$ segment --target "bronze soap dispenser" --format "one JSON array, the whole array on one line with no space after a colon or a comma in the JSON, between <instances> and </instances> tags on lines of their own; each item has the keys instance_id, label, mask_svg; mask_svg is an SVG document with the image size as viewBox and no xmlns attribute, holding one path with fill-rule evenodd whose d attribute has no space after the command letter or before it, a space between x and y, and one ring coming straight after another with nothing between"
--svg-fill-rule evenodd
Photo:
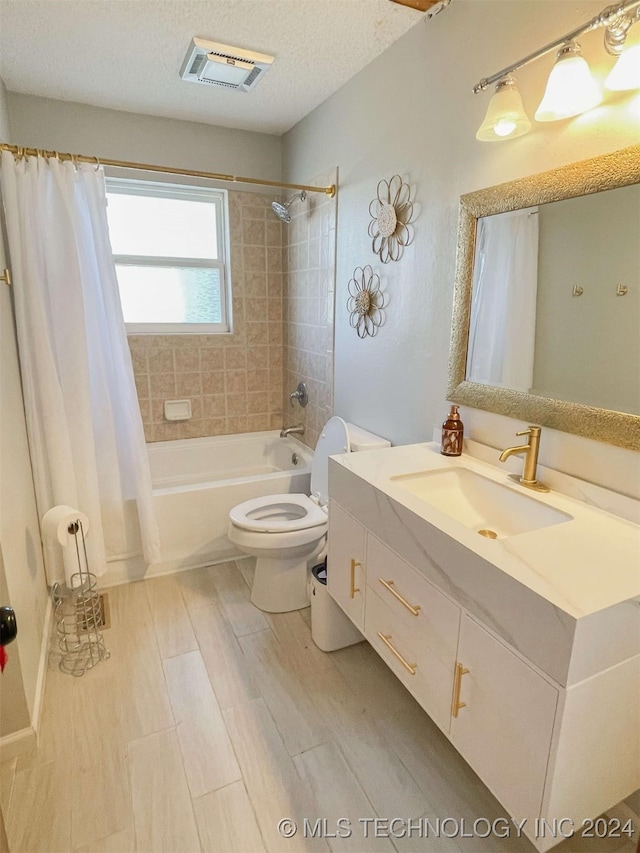
<instances>
[{"instance_id":1,"label":"bronze soap dispenser","mask_svg":"<svg viewBox=\"0 0 640 853\"><path fill-rule=\"evenodd\" d=\"M449 414L442 427L441 453L446 456L454 457L462 455L464 427L458 412L458 406L452 404Z\"/></svg>"}]
</instances>

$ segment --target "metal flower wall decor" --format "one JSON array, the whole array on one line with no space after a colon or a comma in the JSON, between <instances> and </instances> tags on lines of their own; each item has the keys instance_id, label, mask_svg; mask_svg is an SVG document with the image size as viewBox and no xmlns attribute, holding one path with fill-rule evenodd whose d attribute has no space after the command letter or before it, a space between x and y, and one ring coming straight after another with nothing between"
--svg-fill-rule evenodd
<instances>
[{"instance_id":1,"label":"metal flower wall decor","mask_svg":"<svg viewBox=\"0 0 640 853\"><path fill-rule=\"evenodd\" d=\"M413 241L413 229L410 224L414 213L413 204L411 200L411 189L399 175L395 175L389 180L380 180L377 187L377 197L371 201L369 208L371 219L368 230L369 235L372 239L372 249L380 258L383 263L399 260L405 247Z\"/></svg>"},{"instance_id":2,"label":"metal flower wall decor","mask_svg":"<svg viewBox=\"0 0 640 853\"><path fill-rule=\"evenodd\" d=\"M349 297L347 301L347 309L350 313L350 326L355 328L359 337L374 336L384 321L384 314L382 310L385 304L385 298L380 289L380 277L374 273L371 266L367 265L363 268L357 266L348 285Z\"/></svg>"}]
</instances>

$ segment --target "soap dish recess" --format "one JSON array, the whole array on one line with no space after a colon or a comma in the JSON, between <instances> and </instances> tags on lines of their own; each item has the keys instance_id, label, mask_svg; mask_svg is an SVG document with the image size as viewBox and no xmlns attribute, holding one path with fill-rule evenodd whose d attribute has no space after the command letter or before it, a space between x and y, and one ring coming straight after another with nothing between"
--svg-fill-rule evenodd
<instances>
[{"instance_id":1,"label":"soap dish recess","mask_svg":"<svg viewBox=\"0 0 640 853\"><path fill-rule=\"evenodd\" d=\"M192 413L191 400L186 399L184 400L168 400L164 401L164 418L168 421L181 421L191 419Z\"/></svg>"}]
</instances>

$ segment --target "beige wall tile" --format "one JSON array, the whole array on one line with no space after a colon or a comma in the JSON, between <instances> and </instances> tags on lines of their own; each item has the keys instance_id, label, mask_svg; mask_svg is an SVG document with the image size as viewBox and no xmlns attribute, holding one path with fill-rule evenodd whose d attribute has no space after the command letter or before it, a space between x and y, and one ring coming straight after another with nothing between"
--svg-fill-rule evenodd
<instances>
[{"instance_id":1,"label":"beige wall tile","mask_svg":"<svg viewBox=\"0 0 640 853\"><path fill-rule=\"evenodd\" d=\"M248 371L247 376L247 389L249 393L253 393L266 390L268 388L269 378L269 371L266 369L258 369ZM264 367L269 364L266 357L262 365Z\"/></svg>"},{"instance_id":2,"label":"beige wall tile","mask_svg":"<svg viewBox=\"0 0 640 853\"><path fill-rule=\"evenodd\" d=\"M225 390L228 395L231 394L235 395L242 394L246 395L247 387L247 372L244 370L227 370L225 373Z\"/></svg>"},{"instance_id":3,"label":"beige wall tile","mask_svg":"<svg viewBox=\"0 0 640 853\"><path fill-rule=\"evenodd\" d=\"M222 417L218 417L216 418L211 418L203 420L203 435L212 436L227 434L227 427L226 418Z\"/></svg>"},{"instance_id":4,"label":"beige wall tile","mask_svg":"<svg viewBox=\"0 0 640 853\"><path fill-rule=\"evenodd\" d=\"M203 372L201 378L202 393L205 395L220 394L225 393L225 376L223 371L216 371L214 372Z\"/></svg>"},{"instance_id":5,"label":"beige wall tile","mask_svg":"<svg viewBox=\"0 0 640 853\"><path fill-rule=\"evenodd\" d=\"M148 351L148 365L150 374L162 374L174 371L173 349L169 348L158 349L154 348Z\"/></svg>"},{"instance_id":6,"label":"beige wall tile","mask_svg":"<svg viewBox=\"0 0 640 853\"><path fill-rule=\"evenodd\" d=\"M224 366L226 370L245 370L247 363L247 352L245 348L241 347L229 347L224 350Z\"/></svg>"},{"instance_id":7,"label":"beige wall tile","mask_svg":"<svg viewBox=\"0 0 640 853\"><path fill-rule=\"evenodd\" d=\"M266 244L266 228L263 216L262 220L244 219L242 223L242 242L246 245L250 245L264 247Z\"/></svg>"},{"instance_id":8,"label":"beige wall tile","mask_svg":"<svg viewBox=\"0 0 640 853\"><path fill-rule=\"evenodd\" d=\"M265 413L266 414L248 415L247 420L247 428L249 432L257 432L269 430L272 428L270 424L271 416Z\"/></svg>"},{"instance_id":9,"label":"beige wall tile","mask_svg":"<svg viewBox=\"0 0 640 853\"><path fill-rule=\"evenodd\" d=\"M134 374L143 374L148 373L147 349L136 349L131 346L130 348L132 363Z\"/></svg>"},{"instance_id":10,"label":"beige wall tile","mask_svg":"<svg viewBox=\"0 0 640 853\"><path fill-rule=\"evenodd\" d=\"M228 394L226 397L226 407L227 417L231 417L246 416L247 412L247 393L242 393L240 394Z\"/></svg>"},{"instance_id":11,"label":"beige wall tile","mask_svg":"<svg viewBox=\"0 0 640 853\"><path fill-rule=\"evenodd\" d=\"M224 369L225 361L225 349L201 348L200 351L200 369L204 372L210 372Z\"/></svg>"},{"instance_id":12,"label":"beige wall tile","mask_svg":"<svg viewBox=\"0 0 640 853\"><path fill-rule=\"evenodd\" d=\"M175 375L175 387L177 396L182 397L200 397L202 393L201 380L201 374L198 372L194 373L179 373Z\"/></svg>"},{"instance_id":13,"label":"beige wall tile","mask_svg":"<svg viewBox=\"0 0 640 853\"><path fill-rule=\"evenodd\" d=\"M149 379L151 398L161 398L165 399L176 394L175 384L175 373L160 373L150 375Z\"/></svg>"},{"instance_id":14,"label":"beige wall tile","mask_svg":"<svg viewBox=\"0 0 640 853\"><path fill-rule=\"evenodd\" d=\"M228 417L226 420L226 425L225 434L234 434L243 433L248 431L248 419L246 415L244 416L238 416Z\"/></svg>"},{"instance_id":15,"label":"beige wall tile","mask_svg":"<svg viewBox=\"0 0 640 853\"><path fill-rule=\"evenodd\" d=\"M174 360L176 372L196 372L200 370L200 350L195 347L186 347L184 348L179 348L174 351Z\"/></svg>"},{"instance_id":16,"label":"beige wall tile","mask_svg":"<svg viewBox=\"0 0 640 853\"><path fill-rule=\"evenodd\" d=\"M265 247L251 246L243 246L243 258L244 268L246 272L266 272L267 268L267 253Z\"/></svg>"},{"instance_id":17,"label":"beige wall tile","mask_svg":"<svg viewBox=\"0 0 640 853\"><path fill-rule=\"evenodd\" d=\"M147 373L143 375L135 375L134 378L137 392L139 399L146 399L150 397L149 377Z\"/></svg>"},{"instance_id":18,"label":"beige wall tile","mask_svg":"<svg viewBox=\"0 0 640 853\"><path fill-rule=\"evenodd\" d=\"M258 393L251 393L247 394L247 413L251 415L269 412L269 396L268 392L260 392Z\"/></svg>"},{"instance_id":19,"label":"beige wall tile","mask_svg":"<svg viewBox=\"0 0 640 853\"><path fill-rule=\"evenodd\" d=\"M207 396L202 397L202 414L203 418L208 420L214 418L226 417L226 396L220 393L219 395Z\"/></svg>"}]
</instances>

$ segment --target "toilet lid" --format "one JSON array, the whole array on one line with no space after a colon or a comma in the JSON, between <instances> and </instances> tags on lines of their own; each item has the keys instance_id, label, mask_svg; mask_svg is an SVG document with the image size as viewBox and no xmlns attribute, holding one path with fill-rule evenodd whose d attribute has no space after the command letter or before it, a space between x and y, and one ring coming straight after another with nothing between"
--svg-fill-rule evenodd
<instances>
[{"instance_id":1,"label":"toilet lid","mask_svg":"<svg viewBox=\"0 0 640 853\"><path fill-rule=\"evenodd\" d=\"M229 513L230 521L238 527L256 532L275 533L300 530L327 524L327 514L312 500L307 495L285 493L254 498L237 505Z\"/></svg>"},{"instance_id":2,"label":"toilet lid","mask_svg":"<svg viewBox=\"0 0 640 853\"><path fill-rule=\"evenodd\" d=\"M350 444L346 422L338 417L332 417L325 425L317 442L312 463L311 478L311 495L323 506L327 504L329 499L328 490L328 456L344 453L350 451Z\"/></svg>"}]
</instances>

